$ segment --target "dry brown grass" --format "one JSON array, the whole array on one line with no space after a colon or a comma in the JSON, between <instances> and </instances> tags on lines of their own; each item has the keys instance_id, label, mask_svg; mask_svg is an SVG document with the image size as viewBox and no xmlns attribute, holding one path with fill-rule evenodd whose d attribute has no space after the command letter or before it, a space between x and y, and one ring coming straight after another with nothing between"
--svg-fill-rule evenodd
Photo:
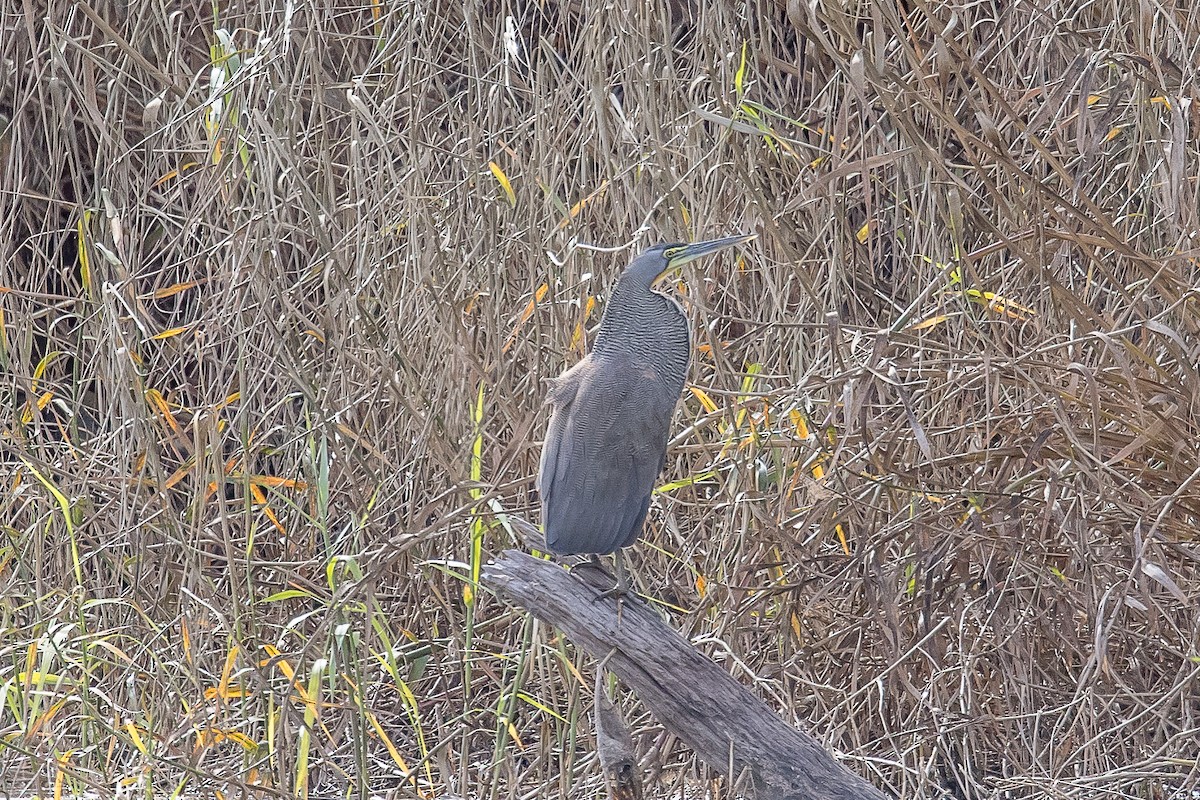
<instances>
[{"instance_id":1,"label":"dry brown grass","mask_svg":"<svg viewBox=\"0 0 1200 800\"><path fill-rule=\"evenodd\" d=\"M326 4L50 3L0 10L0 343L3 491L0 501L0 773L6 788L225 792L227 796L333 792L488 798L593 796L599 771L589 746L590 664L552 632L474 589L479 559L515 543L502 512L531 513L544 380L575 361L625 255L577 250L575 241L615 244L760 231L753 249L684 276L701 350L684 402L664 482L698 479L660 493L634 560L648 594L682 607L673 622L780 710L885 789L904 797L1165 797L1199 782L1200 718L1200 436L1197 77L1200 14L1191 3L1090 2L669 3ZM626 703L667 794L693 766L651 720Z\"/></svg>"}]
</instances>

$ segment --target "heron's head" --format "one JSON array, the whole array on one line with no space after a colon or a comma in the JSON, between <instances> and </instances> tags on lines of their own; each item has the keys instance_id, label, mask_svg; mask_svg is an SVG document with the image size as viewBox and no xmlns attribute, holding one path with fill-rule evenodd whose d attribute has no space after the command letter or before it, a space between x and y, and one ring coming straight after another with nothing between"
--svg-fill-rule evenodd
<instances>
[{"instance_id":1,"label":"heron's head","mask_svg":"<svg viewBox=\"0 0 1200 800\"><path fill-rule=\"evenodd\" d=\"M622 275L622 279L631 279L637 283L649 288L666 275L697 259L755 239L757 234L740 234L733 236L688 244L676 243L657 244L638 254L631 262Z\"/></svg>"}]
</instances>

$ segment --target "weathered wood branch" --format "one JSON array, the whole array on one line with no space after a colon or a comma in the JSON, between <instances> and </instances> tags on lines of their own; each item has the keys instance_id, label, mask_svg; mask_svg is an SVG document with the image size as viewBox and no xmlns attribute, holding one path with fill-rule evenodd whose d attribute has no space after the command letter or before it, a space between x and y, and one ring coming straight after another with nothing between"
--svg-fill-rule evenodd
<instances>
[{"instance_id":1,"label":"weathered wood branch","mask_svg":"<svg viewBox=\"0 0 1200 800\"><path fill-rule=\"evenodd\" d=\"M599 598L599 591L557 565L510 549L484 568L482 582L503 597L554 626L616 674L665 727L689 745L704 762L723 773L733 767L732 781L748 779L757 797L772 800L886 800L886 795L833 759L811 736L784 723L766 704L701 653L641 602L626 600L619 609L617 600Z\"/></svg>"},{"instance_id":2,"label":"weathered wood branch","mask_svg":"<svg viewBox=\"0 0 1200 800\"><path fill-rule=\"evenodd\" d=\"M618 710L608 697L604 685L605 669L598 669L595 682L594 703L594 716L598 755L604 773L610 800L643 800L641 777L637 770L638 766L635 747L628 729Z\"/></svg>"}]
</instances>

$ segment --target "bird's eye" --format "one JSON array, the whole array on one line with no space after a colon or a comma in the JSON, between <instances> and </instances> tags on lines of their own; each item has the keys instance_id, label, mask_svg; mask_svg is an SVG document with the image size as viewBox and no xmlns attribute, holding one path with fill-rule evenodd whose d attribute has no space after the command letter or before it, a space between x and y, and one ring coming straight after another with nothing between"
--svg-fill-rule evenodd
<instances>
[{"instance_id":1,"label":"bird's eye","mask_svg":"<svg viewBox=\"0 0 1200 800\"><path fill-rule=\"evenodd\" d=\"M670 260L680 253L686 248L682 247L674 247L672 248L668 248L663 251L663 255L666 260Z\"/></svg>"}]
</instances>

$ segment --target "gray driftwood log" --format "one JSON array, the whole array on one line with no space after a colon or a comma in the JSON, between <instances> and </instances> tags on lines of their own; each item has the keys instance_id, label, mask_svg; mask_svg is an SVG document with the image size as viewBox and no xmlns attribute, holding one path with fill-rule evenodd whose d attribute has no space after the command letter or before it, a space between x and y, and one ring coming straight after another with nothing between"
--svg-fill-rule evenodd
<instances>
[{"instance_id":1,"label":"gray driftwood log","mask_svg":"<svg viewBox=\"0 0 1200 800\"><path fill-rule=\"evenodd\" d=\"M483 569L483 583L514 604L523 607L548 624L553 625L620 678L665 727L690 746L703 761L738 784L748 784L757 798L776 800L884 800L887 796L839 763L809 735L784 723L766 704L702 654L640 601L625 601L619 610L616 599L598 599L599 591L557 565L511 549Z\"/></svg>"}]
</instances>

